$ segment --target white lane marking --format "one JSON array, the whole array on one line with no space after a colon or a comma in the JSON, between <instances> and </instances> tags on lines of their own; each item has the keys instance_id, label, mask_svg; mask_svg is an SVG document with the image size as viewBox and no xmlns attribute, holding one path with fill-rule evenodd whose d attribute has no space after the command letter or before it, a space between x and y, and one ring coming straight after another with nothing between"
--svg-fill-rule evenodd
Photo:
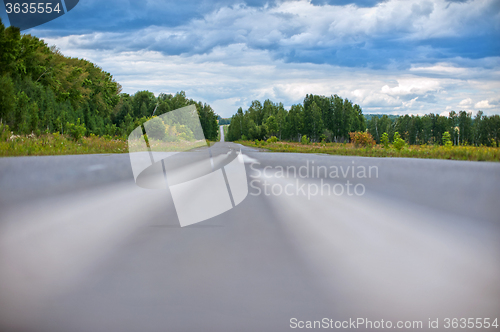
<instances>
[{"instance_id":1,"label":"white lane marking","mask_svg":"<svg viewBox=\"0 0 500 332\"><path fill-rule=\"evenodd\" d=\"M258 163L258 160L250 157L242 153L242 158L243 156L244 163L250 163L250 164L254 163Z\"/></svg>"}]
</instances>

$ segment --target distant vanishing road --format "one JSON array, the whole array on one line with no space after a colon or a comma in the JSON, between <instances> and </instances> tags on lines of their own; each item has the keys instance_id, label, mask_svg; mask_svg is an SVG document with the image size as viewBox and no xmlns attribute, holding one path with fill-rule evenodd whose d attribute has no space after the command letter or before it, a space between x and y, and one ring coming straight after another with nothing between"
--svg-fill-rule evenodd
<instances>
[{"instance_id":1,"label":"distant vanishing road","mask_svg":"<svg viewBox=\"0 0 500 332\"><path fill-rule=\"evenodd\" d=\"M220 127L219 125L220 141L221 142L225 142L224 128L225 127L221 125Z\"/></svg>"},{"instance_id":2,"label":"distant vanishing road","mask_svg":"<svg viewBox=\"0 0 500 332\"><path fill-rule=\"evenodd\" d=\"M445 318L500 318L500 163L433 160L349 157L308 154L284 154L263 152L222 141L211 148L213 154L222 156L232 148L243 151L249 185L249 195L241 204L221 215L188 227L180 228L169 190L146 190L135 185L128 155L97 155L0 158L0 331L136 332L141 331L287 331L300 321L340 322L359 319L392 323L421 321L426 331L429 321L439 320L439 330L444 330Z\"/></svg>"}]
</instances>

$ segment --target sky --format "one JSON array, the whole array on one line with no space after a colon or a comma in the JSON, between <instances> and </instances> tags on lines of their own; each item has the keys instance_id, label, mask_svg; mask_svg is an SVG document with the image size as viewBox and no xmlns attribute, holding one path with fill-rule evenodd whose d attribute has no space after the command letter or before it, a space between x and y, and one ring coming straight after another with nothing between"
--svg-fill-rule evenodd
<instances>
[{"instance_id":1,"label":"sky","mask_svg":"<svg viewBox=\"0 0 500 332\"><path fill-rule=\"evenodd\" d=\"M450 110L500 114L500 0L386 0L343 0L243 1L81 0L74 9L53 21L25 31L42 39L49 45L56 45L64 55L87 59L111 73L127 94L146 89L155 93L174 93L184 90L189 98L208 103L221 117L230 117L241 107L246 110L253 100L282 102L286 108L303 101L305 94L338 95L360 105L364 113L403 114L448 114ZM1 10L2 20L7 26L5 11Z\"/></svg>"}]
</instances>

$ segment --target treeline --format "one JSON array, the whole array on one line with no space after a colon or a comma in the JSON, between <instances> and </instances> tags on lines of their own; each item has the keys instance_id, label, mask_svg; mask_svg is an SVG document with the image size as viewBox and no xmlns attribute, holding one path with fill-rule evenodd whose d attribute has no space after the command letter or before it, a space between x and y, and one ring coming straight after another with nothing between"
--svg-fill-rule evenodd
<instances>
[{"instance_id":1,"label":"treeline","mask_svg":"<svg viewBox=\"0 0 500 332\"><path fill-rule=\"evenodd\" d=\"M18 134L64 133L76 124L84 128L85 135L104 135L126 137L136 127L148 120L153 114L158 115L191 104L196 104L205 137L212 140L216 139L218 134L217 116L210 106L187 98L184 92L174 94L161 94L157 97L150 91L141 91L132 95L121 93L121 86L114 80L113 76L91 62L81 59L65 57L54 47L49 47L41 40L28 34L21 35L19 29L14 27L5 28L0 20L0 123L7 124L14 133Z\"/></svg>"},{"instance_id":2,"label":"treeline","mask_svg":"<svg viewBox=\"0 0 500 332\"><path fill-rule=\"evenodd\" d=\"M349 133L356 131L366 131L365 119L360 106L336 95L329 97L310 94L306 96L302 104L293 105L288 112L281 103L274 103L267 99L263 104L259 101L253 101L250 107L244 111L240 108L232 118L228 130L227 140L232 141L241 139L246 140L260 140L275 136L281 140L299 141L304 134L314 142L320 141L343 142L349 140Z\"/></svg>"},{"instance_id":3,"label":"treeline","mask_svg":"<svg viewBox=\"0 0 500 332\"><path fill-rule=\"evenodd\" d=\"M229 125L231 121L231 118L223 118L219 117L218 121L219 125Z\"/></svg>"},{"instance_id":4,"label":"treeline","mask_svg":"<svg viewBox=\"0 0 500 332\"><path fill-rule=\"evenodd\" d=\"M442 144L442 137L445 132L449 132L453 145L472 145L499 146L500 140L500 115L485 116L481 110L473 118L471 113L461 111L458 113L451 111L448 117L435 114L430 114L422 116L412 116L406 115L395 118L391 118L386 115L380 117L374 116L367 122L368 132L373 136L377 143L379 143L383 133L387 133L392 142L395 133L398 132L403 140L412 145L419 144Z\"/></svg>"},{"instance_id":5,"label":"treeline","mask_svg":"<svg viewBox=\"0 0 500 332\"><path fill-rule=\"evenodd\" d=\"M231 119L226 139L230 141L243 140L262 140L275 136L281 140L300 141L303 135L313 142L323 141L330 142L345 142L350 140L349 133L369 131L377 143L381 143L382 134L387 133L390 141L394 140L396 131L405 142L412 145L431 144L443 144L443 134L449 133L452 145L500 146L500 115L485 116L481 110L473 117L471 113L464 111L457 112L451 111L447 117L431 113L423 116L371 115L363 115L361 107L336 95L329 97L307 94L302 104L293 105L288 112L282 104L266 100L263 104L259 101L253 101L250 107L244 112L241 107Z\"/></svg>"},{"instance_id":6,"label":"treeline","mask_svg":"<svg viewBox=\"0 0 500 332\"><path fill-rule=\"evenodd\" d=\"M383 116L384 115L388 116L391 120L394 120L399 117L399 115L387 114L389 115L383 114L364 114L365 119L366 121L370 121L373 117L379 117L379 118Z\"/></svg>"},{"instance_id":7,"label":"treeline","mask_svg":"<svg viewBox=\"0 0 500 332\"><path fill-rule=\"evenodd\" d=\"M127 134L141 124L148 120L153 115L158 116L170 111L194 104L196 107L205 138L211 140L216 140L218 136L218 129L217 116L210 105L187 98L184 91L179 92L174 95L161 93L157 98L153 93L148 91L139 91L133 95L129 95L124 93L120 94L120 98L117 104L114 108L114 113L112 119L113 125L118 130Z\"/></svg>"}]
</instances>

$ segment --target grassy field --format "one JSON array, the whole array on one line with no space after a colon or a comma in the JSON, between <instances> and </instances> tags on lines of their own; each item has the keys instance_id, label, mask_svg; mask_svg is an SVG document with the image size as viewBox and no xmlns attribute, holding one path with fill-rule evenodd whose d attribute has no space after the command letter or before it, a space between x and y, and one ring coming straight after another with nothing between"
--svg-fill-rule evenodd
<instances>
[{"instance_id":1,"label":"grassy field","mask_svg":"<svg viewBox=\"0 0 500 332\"><path fill-rule=\"evenodd\" d=\"M53 155L88 154L113 153L128 153L128 148L126 140L104 138L95 136L91 137L83 137L78 142L73 140L66 136L56 133L54 134L47 134L39 136L32 135L24 136L11 136L0 141L0 156L30 156Z\"/></svg>"},{"instance_id":2,"label":"grassy field","mask_svg":"<svg viewBox=\"0 0 500 332\"><path fill-rule=\"evenodd\" d=\"M376 145L373 147L356 147L350 143L317 143L303 144L295 142L280 142L272 143L248 141L239 141L236 142L251 147L263 148L272 152L318 153L323 154L354 156L377 157L394 157L417 158L440 159L465 160L474 161L489 161L500 162L500 148L496 147L454 146L450 147L430 145L411 145L398 150L392 147L386 148L380 145Z\"/></svg>"}]
</instances>

